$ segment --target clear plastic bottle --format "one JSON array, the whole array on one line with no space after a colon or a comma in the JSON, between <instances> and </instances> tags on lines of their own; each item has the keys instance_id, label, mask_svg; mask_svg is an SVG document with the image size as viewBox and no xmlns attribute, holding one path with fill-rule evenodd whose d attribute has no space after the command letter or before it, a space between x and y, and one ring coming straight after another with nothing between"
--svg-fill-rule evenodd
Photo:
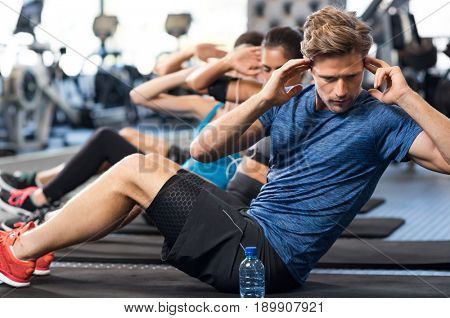
<instances>
[{"instance_id":1,"label":"clear plastic bottle","mask_svg":"<svg viewBox=\"0 0 450 318\"><path fill-rule=\"evenodd\" d=\"M265 295L265 273L264 266L261 261L257 257L257 251L256 247L248 247L244 249L246 258L241 262L239 270L240 290L240 294L241 298L263 298Z\"/></svg>"}]
</instances>

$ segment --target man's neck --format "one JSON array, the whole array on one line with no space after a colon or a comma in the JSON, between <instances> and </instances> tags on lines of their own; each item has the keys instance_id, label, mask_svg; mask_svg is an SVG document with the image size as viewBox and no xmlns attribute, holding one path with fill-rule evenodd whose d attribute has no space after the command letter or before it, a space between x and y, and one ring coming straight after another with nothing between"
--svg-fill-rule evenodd
<instances>
[{"instance_id":1,"label":"man's neck","mask_svg":"<svg viewBox=\"0 0 450 318\"><path fill-rule=\"evenodd\" d=\"M326 105L322 100L316 91L315 107L314 108L315 111L321 111L326 110L328 109Z\"/></svg>"}]
</instances>

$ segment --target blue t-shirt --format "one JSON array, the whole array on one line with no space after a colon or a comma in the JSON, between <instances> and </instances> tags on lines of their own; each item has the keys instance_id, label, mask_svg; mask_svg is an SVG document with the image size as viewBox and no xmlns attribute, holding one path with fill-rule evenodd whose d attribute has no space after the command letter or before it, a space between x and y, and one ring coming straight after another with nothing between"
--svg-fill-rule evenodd
<instances>
[{"instance_id":1,"label":"blue t-shirt","mask_svg":"<svg viewBox=\"0 0 450 318\"><path fill-rule=\"evenodd\" d=\"M227 185L234 175L241 158L240 152L219 159L215 161L206 163L198 161L190 157L182 166L185 169L189 170L194 173L213 183L218 187L222 189L226 189ZM198 136L201 131L212 119L220 108L224 106L224 103L218 103L199 124L194 131L194 137Z\"/></svg>"},{"instance_id":2,"label":"blue t-shirt","mask_svg":"<svg viewBox=\"0 0 450 318\"><path fill-rule=\"evenodd\" d=\"M316 93L315 86L311 85L283 105L271 109L261 116L260 120L272 141L268 182L262 188L257 198L253 200L248 212L262 227L267 238L298 282L303 283L313 267L320 258L331 246L372 194L379 179L391 160L400 161L405 158L411 145L422 129L398 106L384 104L371 96L367 91L363 90L348 111L340 114L326 110L314 111Z\"/></svg>"}]
</instances>

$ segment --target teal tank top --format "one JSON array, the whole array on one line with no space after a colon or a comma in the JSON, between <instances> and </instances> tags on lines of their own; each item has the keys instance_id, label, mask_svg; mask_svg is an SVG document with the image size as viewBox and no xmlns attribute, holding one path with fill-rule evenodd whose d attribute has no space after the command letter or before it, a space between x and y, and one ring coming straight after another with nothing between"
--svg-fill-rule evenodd
<instances>
[{"instance_id":1,"label":"teal tank top","mask_svg":"<svg viewBox=\"0 0 450 318\"><path fill-rule=\"evenodd\" d=\"M186 161L182 166L184 168L208 180L217 186L222 189L226 189L229 181L234 175L236 171L238 163L240 162L241 157L239 153L237 153L219 159L219 160L207 163L203 163L191 158ZM194 137L198 136L203 128L210 122L220 108L224 106L224 103L217 103L211 111L199 124L194 131Z\"/></svg>"}]
</instances>

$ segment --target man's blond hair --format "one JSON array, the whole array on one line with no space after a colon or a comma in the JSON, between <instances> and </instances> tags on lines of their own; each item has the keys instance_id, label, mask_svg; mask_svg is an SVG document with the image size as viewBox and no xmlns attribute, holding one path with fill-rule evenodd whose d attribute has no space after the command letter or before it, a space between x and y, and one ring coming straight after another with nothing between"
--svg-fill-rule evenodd
<instances>
[{"instance_id":1,"label":"man's blond hair","mask_svg":"<svg viewBox=\"0 0 450 318\"><path fill-rule=\"evenodd\" d=\"M355 13L346 11L328 6L310 15L307 19L304 25L304 39L301 43L301 50L304 56L313 60L319 56L327 55L331 56L336 55L343 55L354 52L360 52L363 58L367 55L372 44L371 28L358 19Z\"/></svg>"}]
</instances>

